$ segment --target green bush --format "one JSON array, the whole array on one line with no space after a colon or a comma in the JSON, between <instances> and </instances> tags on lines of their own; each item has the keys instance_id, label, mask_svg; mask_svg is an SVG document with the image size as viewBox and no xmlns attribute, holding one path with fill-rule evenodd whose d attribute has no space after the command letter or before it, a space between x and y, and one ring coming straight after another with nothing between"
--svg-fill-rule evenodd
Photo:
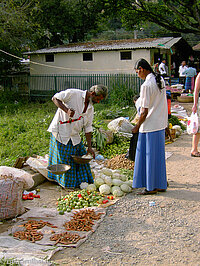
<instances>
[{"instance_id":1,"label":"green bush","mask_svg":"<svg viewBox=\"0 0 200 266\"><path fill-rule=\"evenodd\" d=\"M124 107L128 105L128 106L132 106L133 104L133 97L138 93L132 89L131 89L125 84L121 84L117 85L114 85L111 89L109 93L108 104L115 105L117 105L121 107Z\"/></svg>"},{"instance_id":2,"label":"green bush","mask_svg":"<svg viewBox=\"0 0 200 266\"><path fill-rule=\"evenodd\" d=\"M134 117L136 113L136 109L133 105L124 107L120 107L117 105L103 105L99 104L95 106L95 112L96 118L97 116L99 120L109 120L114 119L120 117L129 117L130 119Z\"/></svg>"}]
</instances>

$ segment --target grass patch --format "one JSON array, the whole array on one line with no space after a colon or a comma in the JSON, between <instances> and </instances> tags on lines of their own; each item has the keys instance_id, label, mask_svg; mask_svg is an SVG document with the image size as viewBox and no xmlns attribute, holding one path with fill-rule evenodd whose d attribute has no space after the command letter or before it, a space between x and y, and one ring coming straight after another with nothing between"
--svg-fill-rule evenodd
<instances>
[{"instance_id":1,"label":"grass patch","mask_svg":"<svg viewBox=\"0 0 200 266\"><path fill-rule=\"evenodd\" d=\"M56 112L57 108L51 100L42 103L38 102L18 101L14 98L6 99L5 97L0 100L0 165L13 166L17 158L20 157L31 156L35 154L42 156L49 153L49 146L50 134L47 130ZM94 126L98 127L100 126L106 129L108 125L103 121L109 118L112 119L122 116L128 117L134 116L135 108L131 107L119 108L117 105L111 106L104 104L94 105L95 111ZM101 152L104 157L110 158L118 154L125 153L129 146L129 140L116 136L114 137L114 143L106 146ZM95 142L93 139L94 146L95 148Z\"/></svg>"},{"instance_id":2,"label":"grass patch","mask_svg":"<svg viewBox=\"0 0 200 266\"><path fill-rule=\"evenodd\" d=\"M55 113L56 108L52 102L47 102L43 104L37 103L22 103L11 104L8 109L8 105L4 105L3 111L1 108L0 119L0 165L12 166L18 157L30 156L34 154L44 155L48 153L49 147L49 132L47 132L48 127Z\"/></svg>"},{"instance_id":3,"label":"grass patch","mask_svg":"<svg viewBox=\"0 0 200 266\"><path fill-rule=\"evenodd\" d=\"M16 266L20 266L21 265L17 260L13 259L9 259L1 258L0 261L0 265L3 266L11 266L9 265Z\"/></svg>"}]
</instances>

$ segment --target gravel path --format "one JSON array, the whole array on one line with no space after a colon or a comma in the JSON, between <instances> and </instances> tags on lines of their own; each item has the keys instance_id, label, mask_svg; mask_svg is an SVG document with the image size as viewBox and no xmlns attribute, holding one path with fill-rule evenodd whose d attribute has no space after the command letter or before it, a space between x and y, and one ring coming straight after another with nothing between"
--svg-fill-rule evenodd
<instances>
[{"instance_id":1,"label":"gravel path","mask_svg":"<svg viewBox=\"0 0 200 266\"><path fill-rule=\"evenodd\" d=\"M155 195L139 196L134 191L119 200L115 205L111 206L107 209L107 215L95 233L82 245L77 249L66 249L55 254L52 260L61 265L131 265L135 264L140 265L200 265L200 181L199 176L200 162L200 158L194 158L190 156L191 142L191 136L184 134L172 144L166 146L166 150L174 153L167 161L167 170L169 185L167 192ZM151 201L155 202L155 206L150 206Z\"/></svg>"}]
</instances>

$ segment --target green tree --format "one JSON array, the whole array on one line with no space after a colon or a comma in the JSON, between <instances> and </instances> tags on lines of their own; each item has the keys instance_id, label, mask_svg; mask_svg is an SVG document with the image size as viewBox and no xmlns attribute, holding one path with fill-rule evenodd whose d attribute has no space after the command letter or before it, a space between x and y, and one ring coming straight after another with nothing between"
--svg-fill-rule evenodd
<instances>
[{"instance_id":1,"label":"green tree","mask_svg":"<svg viewBox=\"0 0 200 266\"><path fill-rule=\"evenodd\" d=\"M43 47L47 46L51 46L61 44L68 42L72 42L85 41L86 37L89 32L95 32L98 28L98 19L102 16L101 12L103 8L104 1L96 0L39 0L40 11L36 17L35 16L36 21L40 24L46 34L38 40L39 46Z\"/></svg>"},{"instance_id":2,"label":"green tree","mask_svg":"<svg viewBox=\"0 0 200 266\"><path fill-rule=\"evenodd\" d=\"M37 1L33 0L3 0L0 4L0 47L1 51L0 68L0 74L2 75L7 74L14 70L19 69L20 63L18 58L12 57L7 54L14 54L15 56L22 57L22 52L26 50L26 47L31 47L34 39L39 32L39 25L31 21L31 17L37 10ZM2 52L2 51L8 52L6 54Z\"/></svg>"},{"instance_id":3,"label":"green tree","mask_svg":"<svg viewBox=\"0 0 200 266\"><path fill-rule=\"evenodd\" d=\"M134 29L143 22L146 21L152 22L172 32L185 33L191 33L200 34L200 0L159 0L155 1L139 0L106 0L106 7L105 9L108 15L108 12L113 13L113 11L118 12L122 19L123 25L128 29Z\"/></svg>"}]
</instances>

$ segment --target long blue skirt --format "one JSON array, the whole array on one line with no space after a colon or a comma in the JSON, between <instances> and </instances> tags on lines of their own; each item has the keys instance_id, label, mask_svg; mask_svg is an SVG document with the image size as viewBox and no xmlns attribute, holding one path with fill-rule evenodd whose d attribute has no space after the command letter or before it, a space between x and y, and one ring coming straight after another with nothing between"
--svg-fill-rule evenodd
<instances>
[{"instance_id":1,"label":"long blue skirt","mask_svg":"<svg viewBox=\"0 0 200 266\"><path fill-rule=\"evenodd\" d=\"M70 140L67 145L65 145L57 141L53 135L51 134L50 144L49 155L49 160L48 165L61 164L66 164L71 166L70 170L63 174L59 175L52 174L51 172L48 172L48 178L49 180L57 182L60 186L64 187L73 188L79 187L82 182L93 183L94 181L92 176L91 169L89 163L85 164L76 164L71 156L72 155L76 155L81 156L85 154L86 154L86 150L82 142L75 146L74 147L71 140Z\"/></svg>"},{"instance_id":2,"label":"long blue skirt","mask_svg":"<svg viewBox=\"0 0 200 266\"><path fill-rule=\"evenodd\" d=\"M145 187L149 191L156 189L166 189L167 187L166 169L165 154L165 130L161 130L153 132L145 133L139 133L137 146L136 150L136 154L134 170L133 181L133 188L140 188Z\"/></svg>"}]
</instances>

